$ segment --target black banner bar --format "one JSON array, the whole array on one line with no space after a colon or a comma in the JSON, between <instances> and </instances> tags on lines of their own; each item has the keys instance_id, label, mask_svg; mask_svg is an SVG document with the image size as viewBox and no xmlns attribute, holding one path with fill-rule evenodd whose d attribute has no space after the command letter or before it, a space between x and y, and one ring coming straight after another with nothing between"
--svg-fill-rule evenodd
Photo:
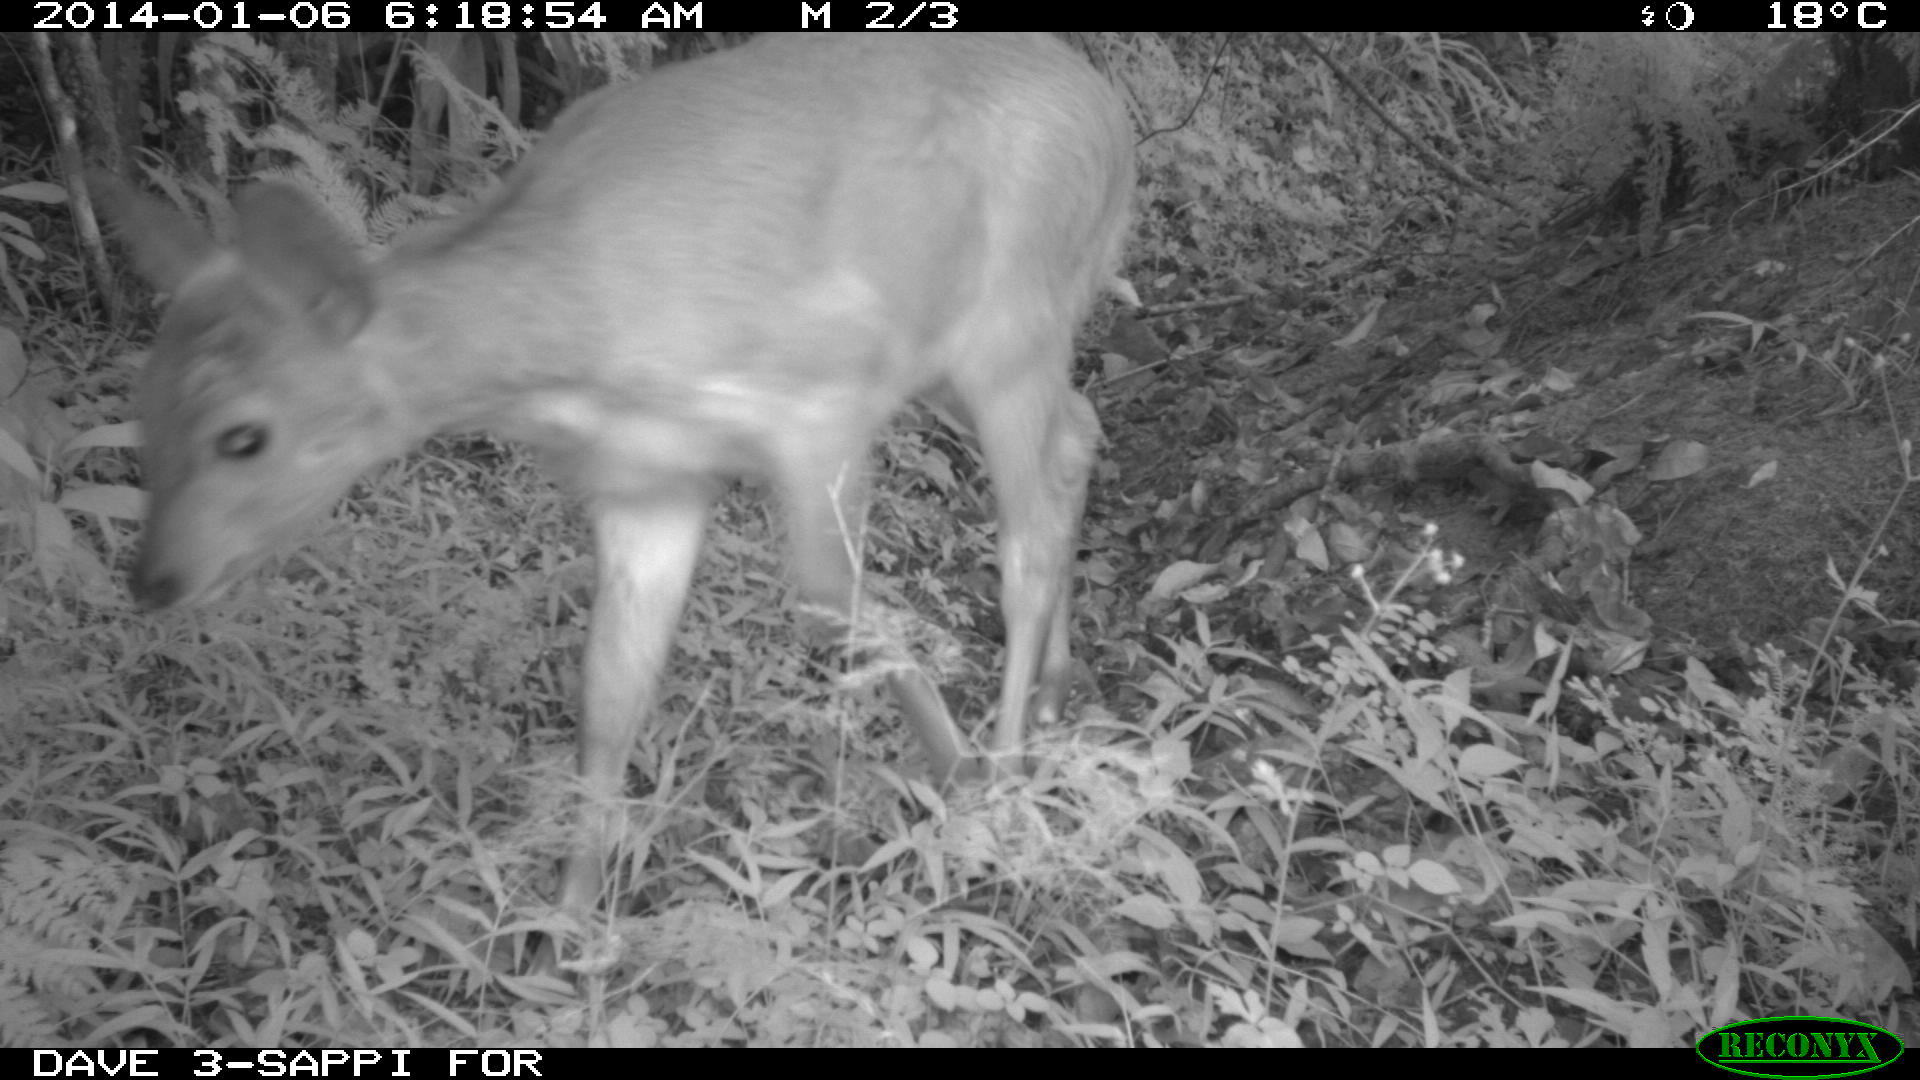
<instances>
[{"instance_id":1,"label":"black banner bar","mask_svg":"<svg viewBox=\"0 0 1920 1080\"><path fill-rule=\"evenodd\" d=\"M369 1080L376 1078L499 1080L566 1077L573 1071L598 1070L583 1056L592 1052L530 1049L460 1050L185 1050L0 1050L0 1074L41 1078L87 1078L91 1080L211 1080L222 1078ZM558 1061L563 1054L576 1062L575 1067L562 1067ZM3 1064L9 1059L16 1063L11 1069Z\"/></svg>"},{"instance_id":2,"label":"black banner bar","mask_svg":"<svg viewBox=\"0 0 1920 1080\"><path fill-rule=\"evenodd\" d=\"M28 0L27 29L49 30L304 31L408 32L421 31L673 31L860 30L864 31L965 30L1038 30L1042 13L1061 23L1064 9L1015 0L905 0L641 0L316 0ZM1092 7L1075 10L1092 15Z\"/></svg>"}]
</instances>

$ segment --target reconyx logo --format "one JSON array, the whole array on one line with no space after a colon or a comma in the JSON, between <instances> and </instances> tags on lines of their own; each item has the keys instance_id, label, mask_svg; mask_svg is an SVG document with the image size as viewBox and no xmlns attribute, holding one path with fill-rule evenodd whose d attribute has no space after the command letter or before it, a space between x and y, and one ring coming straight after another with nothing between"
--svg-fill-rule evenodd
<instances>
[{"instance_id":1,"label":"reconyx logo","mask_svg":"<svg viewBox=\"0 0 1920 1080\"><path fill-rule=\"evenodd\" d=\"M1730 1072L1756 1077L1799 1080L1860 1075L1890 1065L1905 1052L1899 1037L1858 1021L1827 1017L1791 1016L1758 1019L1733 1023L1707 1033L1696 1045L1696 1051L1708 1062Z\"/></svg>"}]
</instances>

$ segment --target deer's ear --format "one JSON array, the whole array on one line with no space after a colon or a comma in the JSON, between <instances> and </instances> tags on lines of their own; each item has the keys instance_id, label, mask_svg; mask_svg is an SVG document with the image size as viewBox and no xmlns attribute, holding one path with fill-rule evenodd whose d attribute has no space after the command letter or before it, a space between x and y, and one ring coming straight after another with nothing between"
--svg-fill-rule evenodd
<instances>
[{"instance_id":1,"label":"deer's ear","mask_svg":"<svg viewBox=\"0 0 1920 1080\"><path fill-rule=\"evenodd\" d=\"M290 310L309 319L323 339L334 345L346 344L365 324L373 310L373 292L369 269L347 235L310 196L290 184L264 181L245 190L236 201L239 224L238 248L247 274L267 284Z\"/></svg>"}]
</instances>

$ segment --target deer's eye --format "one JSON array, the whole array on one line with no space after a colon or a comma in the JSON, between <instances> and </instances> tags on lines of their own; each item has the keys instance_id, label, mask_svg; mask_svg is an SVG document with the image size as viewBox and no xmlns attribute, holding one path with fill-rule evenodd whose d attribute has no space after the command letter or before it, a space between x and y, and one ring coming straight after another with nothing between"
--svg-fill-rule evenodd
<instances>
[{"instance_id":1,"label":"deer's eye","mask_svg":"<svg viewBox=\"0 0 1920 1080\"><path fill-rule=\"evenodd\" d=\"M231 460L246 460L258 456L267 446L269 436L265 427L256 423L242 423L225 429L215 439L215 451L220 458Z\"/></svg>"}]
</instances>

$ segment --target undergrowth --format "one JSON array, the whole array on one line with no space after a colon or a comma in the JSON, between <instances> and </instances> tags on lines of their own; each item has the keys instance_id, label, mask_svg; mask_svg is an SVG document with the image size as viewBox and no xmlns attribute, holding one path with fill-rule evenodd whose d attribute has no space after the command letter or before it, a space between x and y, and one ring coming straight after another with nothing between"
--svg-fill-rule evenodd
<instances>
[{"instance_id":1,"label":"undergrowth","mask_svg":"<svg viewBox=\"0 0 1920 1080\"><path fill-rule=\"evenodd\" d=\"M543 487L517 462L482 470L444 451L370 485L312 550L208 611L152 621L30 619L9 679L18 703L5 747L4 1036L15 1044L399 1045L515 1041L549 1045L886 1044L1564 1045L1602 1040L1665 1046L1740 1015L1870 1012L1896 978L1864 913L1907 905L1907 826L1868 807L1906 803L1913 697L1858 683L1842 721L1874 730L1882 760L1842 792L1816 741L1790 720L1800 675L1769 655L1752 694L1731 694L1696 664L1674 698L1624 702L1559 673L1525 714L1490 707L1428 614L1386 602L1369 622L1274 666L1208 634L1204 617L1141 677L1126 720L1098 709L1038 744L1035 779L947 800L889 766L904 738L853 720L881 711L872 694L823 682L784 624L764 516L751 498L727 504L655 728L642 739L650 792L633 802L620 907L571 967L581 986L525 974L530 929L568 929L545 902L554 854L567 844L565 725L581 638L585 573L562 499L502 496Z\"/></svg>"}]
</instances>

